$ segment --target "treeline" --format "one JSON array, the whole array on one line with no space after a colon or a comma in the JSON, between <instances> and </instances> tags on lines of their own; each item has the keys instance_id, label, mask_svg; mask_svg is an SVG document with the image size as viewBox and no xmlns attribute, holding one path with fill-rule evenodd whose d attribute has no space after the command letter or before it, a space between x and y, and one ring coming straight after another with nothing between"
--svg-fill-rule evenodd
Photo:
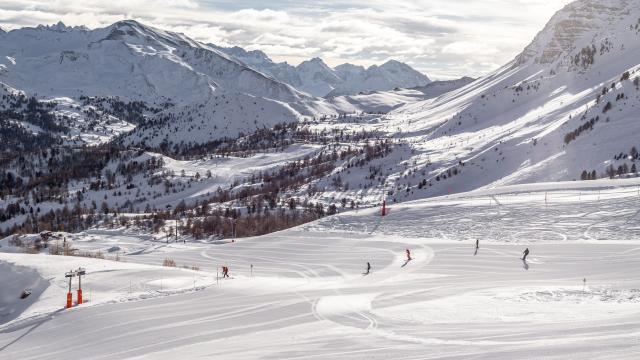
<instances>
[{"instance_id":1,"label":"treeline","mask_svg":"<svg viewBox=\"0 0 640 360\"><path fill-rule=\"evenodd\" d=\"M254 213L256 209L261 209L267 206L271 209L275 208L276 204L280 203L282 194L298 191L303 186L319 179L325 178L335 170L339 161L344 161L346 170L352 167L364 167L371 161L385 156L392 151L392 145L390 140L372 142L362 147L346 147L324 152L312 157L308 156L300 160L290 162L273 171L258 172L240 180L236 180L229 189L219 189L210 197L206 200L206 204L215 204L233 202L248 209L248 213ZM333 185L337 189L344 188L339 175L335 175ZM314 186L310 186L307 191L308 195L312 195L317 191ZM282 202L290 205L293 200L289 199ZM370 172L374 169L370 167Z\"/></svg>"},{"instance_id":2,"label":"treeline","mask_svg":"<svg viewBox=\"0 0 640 360\"><path fill-rule=\"evenodd\" d=\"M84 106L92 105L83 111L86 117L90 119L99 119L102 114L107 114L128 122L135 124L142 124L146 122L146 114L156 114L163 110L173 105L169 102L165 102L156 106L149 105L145 102L139 101L124 101L117 97L94 96L90 97L82 95L79 99Z\"/></svg>"},{"instance_id":3,"label":"treeline","mask_svg":"<svg viewBox=\"0 0 640 360\"><path fill-rule=\"evenodd\" d=\"M598 121L599 123L600 117L596 116L585 122L576 129L564 135L564 144L568 144L576 139L583 132L588 130L592 130L594 126Z\"/></svg>"},{"instance_id":4,"label":"treeline","mask_svg":"<svg viewBox=\"0 0 640 360\"><path fill-rule=\"evenodd\" d=\"M0 161L5 161L14 157L19 151L32 151L61 144L62 142L61 137L45 132L35 133L25 128L21 123L17 122L10 117L4 118L0 112Z\"/></svg>"},{"instance_id":5,"label":"treeline","mask_svg":"<svg viewBox=\"0 0 640 360\"><path fill-rule=\"evenodd\" d=\"M190 143L184 143L178 144L170 142L166 139L159 145L159 149L150 149L157 150L165 154L177 157L181 159L203 157L209 155L215 155L241 157L249 157L259 152L263 152L271 150L278 151L282 151L295 142L296 138L295 134L301 131L299 123L279 123L270 129L266 128L258 129L254 132L250 134L240 133L238 137L234 138L230 138L226 137L205 143L200 144Z\"/></svg>"},{"instance_id":6,"label":"treeline","mask_svg":"<svg viewBox=\"0 0 640 360\"><path fill-rule=\"evenodd\" d=\"M200 158L211 156L249 157L258 153L283 151L293 143L310 143L322 145L341 142L361 142L371 140L381 140L381 134L376 131L346 131L342 129L334 129L310 130L308 122L280 122L273 127L259 129L249 134L241 133L235 138L225 137L204 143L181 142L177 143L165 138L157 147L147 145L143 140L139 146L150 151L157 151L169 156L182 160ZM168 120L161 118L148 121L136 130L157 128ZM122 146L129 137L125 134L114 140Z\"/></svg>"},{"instance_id":7,"label":"treeline","mask_svg":"<svg viewBox=\"0 0 640 360\"><path fill-rule=\"evenodd\" d=\"M13 93L5 85L0 85L2 94L0 101L0 150L2 159L10 158L16 151L29 151L49 147L61 143L60 133L69 133L69 128L64 125L62 119L58 119L52 111L57 105L53 102L42 102L33 97L29 97L22 93ZM37 127L42 131L36 131L28 128L30 124Z\"/></svg>"},{"instance_id":8,"label":"treeline","mask_svg":"<svg viewBox=\"0 0 640 360\"><path fill-rule=\"evenodd\" d=\"M326 214L321 203L320 206L313 205L308 209L301 211L294 211L281 208L273 211L267 210L260 213L242 215L242 213L234 218L225 217L221 214L215 214L197 218L188 217L184 226L181 232L196 239L201 239L207 237L225 238L258 236L286 229L316 220L322 217Z\"/></svg>"},{"instance_id":9,"label":"treeline","mask_svg":"<svg viewBox=\"0 0 640 360\"><path fill-rule=\"evenodd\" d=\"M3 93L0 104L0 119L7 120L11 120L30 123L46 131L67 133L69 128L61 124L51 111L58 105L54 102L42 102L38 100L33 96L29 97L22 93L11 93L7 88L3 86Z\"/></svg>"},{"instance_id":10,"label":"treeline","mask_svg":"<svg viewBox=\"0 0 640 360\"><path fill-rule=\"evenodd\" d=\"M186 190L194 183L213 177L211 172L187 177L183 173L177 179L171 170L163 170L164 164L161 157L146 156L144 150L124 147L118 141L107 144L94 146L52 146L30 151L13 151L10 156L0 159L0 199L6 199L6 206L0 210L0 222L16 222L3 233L49 231L80 231L103 223L125 211L131 213L144 211L158 219L159 210L149 204L156 198ZM321 187L334 186L337 190L348 189L348 184L343 184L339 173L354 167L365 167L371 160L383 157L392 151L392 140L380 140L380 134L366 131L352 132L338 129L313 131L304 124L290 124L282 123L271 129L264 129L232 139L225 139L185 150L184 154L175 157L184 159L221 155L249 156L255 153L255 149L281 151L294 142L324 144L326 149L272 170L260 172L235 181L229 188L220 188L194 204L179 206L183 218L195 220L218 216L209 212L214 205L243 210L241 215L250 217L246 224L250 233L262 232L300 224L337 211L335 203L329 205L300 203L292 194L300 194L303 188L306 196L312 196L319 190L313 183L318 180ZM350 203L353 209L357 205L353 199L339 199L343 207ZM114 106L105 99L100 100L84 98L86 102L97 101ZM375 173L381 171L379 167L370 166L369 171ZM132 105L133 112L145 110ZM343 169L332 175L340 163ZM283 208L289 209L284 214L277 211ZM129 220L117 220L129 225ZM73 181L74 191L70 190Z\"/></svg>"},{"instance_id":11,"label":"treeline","mask_svg":"<svg viewBox=\"0 0 640 360\"><path fill-rule=\"evenodd\" d=\"M339 161L348 161L348 166L365 166L369 161L387 155L391 150L390 140L369 143L363 148L347 147L321 153L315 156L288 163L274 171L255 174L235 183L228 189L220 189L211 196L189 205L182 201L173 210L174 216L185 220L194 227L194 233L210 236L218 231L225 235L224 225L210 225L220 223L223 218L248 218L241 223L247 236L251 236L298 225L338 211L335 203L327 206L318 203L300 202L292 197L287 197L286 193L297 191L304 185L325 177L333 171ZM20 232L25 233L43 231L81 231L101 223L110 217L118 217L120 209L128 207L126 202L121 208L111 207L106 201L83 203L85 189L76 193L72 201L66 189L69 180L76 176L95 176L96 180L92 181L86 191L114 188L116 181L133 173L152 173L163 165L161 159L152 157L143 161L136 161L131 159L141 154L140 150L129 152L107 147L98 147L67 153L60 149L50 149L35 157L51 163L56 171L34 177L39 180L37 187L32 179L28 181L15 177L10 171L4 174L3 189L8 192L13 187L22 190L20 202L11 204L0 211L0 220L5 221L23 214L24 220L5 230L4 235ZM64 168L57 165L61 163L79 164L86 163L81 167L84 171L68 172L64 177L59 174ZM144 212L160 220L170 217L170 213L165 213L147 205ZM56 200L63 206L58 209L40 209L39 202ZM116 171L102 168L111 161L117 161ZM214 210L215 205L227 206L223 214ZM120 225L125 226L131 225L128 219L121 216ZM341 199L343 208L348 204L348 199ZM68 158L71 154L83 156L79 158ZM351 199L351 209L357 205ZM153 231L158 231L157 221ZM201 224L204 230L198 230ZM247 210L240 211L241 206ZM280 212L284 208L289 211Z\"/></svg>"},{"instance_id":12,"label":"treeline","mask_svg":"<svg viewBox=\"0 0 640 360\"><path fill-rule=\"evenodd\" d=\"M564 135L564 144L567 145L581 135L583 132L593 130L594 126L600 121L600 116L595 116L582 124L577 128ZM619 82L614 82L610 85L604 86L598 94L596 98L596 104L600 104L603 100L604 97L612 91L616 90L618 83L621 84L626 81L631 81L632 73L626 70L621 76ZM602 113L605 114L613 109L613 105L611 101L607 101L602 108ZM626 100L627 98L624 92L616 93L615 100L616 102ZM640 77L636 76L633 80L633 83L636 89L640 90ZM586 112L581 119L586 120ZM609 118L607 118L605 122L609 122Z\"/></svg>"},{"instance_id":13,"label":"treeline","mask_svg":"<svg viewBox=\"0 0 640 360\"><path fill-rule=\"evenodd\" d=\"M133 160L144 153L140 150L125 150L105 145L103 146L74 148L66 147L54 147L44 150L21 154L12 159L0 163L0 199L15 198L15 201L8 202L5 207L0 209L0 223L21 215L35 216L34 222L39 222L39 216L60 219L58 223L68 222L69 210L54 216L40 209L40 203L53 202L67 207L72 196L78 204L84 200L85 192L115 188L117 180L130 181L133 175L140 173L149 173L163 166L162 159L153 157L139 161ZM73 193L69 193L69 184L73 181L84 181L89 184ZM115 172L105 166L111 162L117 163ZM92 213L82 207L76 210L83 215ZM97 210L95 200L91 210ZM77 224L70 224L71 228L76 228Z\"/></svg>"},{"instance_id":14,"label":"treeline","mask_svg":"<svg viewBox=\"0 0 640 360\"><path fill-rule=\"evenodd\" d=\"M258 236L304 224L336 213L338 208L334 205L326 206L319 203L304 202L298 207L291 198L287 207L276 207L273 203L250 211L242 211L228 207L223 210L213 209L206 204L197 204L191 207L182 202L172 211L159 211L134 217L105 212L91 207L82 207L77 203L71 208L65 205L62 209L50 210L43 214L28 214L25 222L11 226L2 232L3 236L54 231L76 232L85 230L97 225L111 228L116 227L135 228L146 232L172 234L176 231L173 220L179 219L177 231L179 235L201 239L207 237L224 238Z\"/></svg>"},{"instance_id":15,"label":"treeline","mask_svg":"<svg viewBox=\"0 0 640 360\"><path fill-rule=\"evenodd\" d=\"M612 179L616 177L631 176L638 176L638 170L635 162L640 160L640 153L635 146L632 146L629 152L621 152L613 156L613 160L617 162L625 160L625 162L617 165L611 164L606 167L602 177L608 177ZM580 177L581 180L596 180L598 177L596 170L586 171L588 170L583 170ZM630 167L626 162L626 160L632 161Z\"/></svg>"}]
</instances>

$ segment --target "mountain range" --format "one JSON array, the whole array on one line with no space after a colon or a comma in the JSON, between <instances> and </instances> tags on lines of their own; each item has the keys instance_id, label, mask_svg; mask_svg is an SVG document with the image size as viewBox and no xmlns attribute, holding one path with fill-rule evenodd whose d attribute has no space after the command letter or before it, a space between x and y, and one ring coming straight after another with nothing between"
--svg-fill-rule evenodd
<instances>
[{"instance_id":1,"label":"mountain range","mask_svg":"<svg viewBox=\"0 0 640 360\"><path fill-rule=\"evenodd\" d=\"M224 48L209 44L211 46L245 63L250 67L270 76L277 80L291 85L298 89L319 97L332 97L340 95L355 95L362 92L387 91L397 88L413 88L427 85L432 81L425 75L405 64L394 60L390 60L379 66L373 65L367 68L347 63L331 68L321 58L315 58L302 62L297 66L293 66L285 62L277 63L272 60L263 52L259 50L247 51L239 47Z\"/></svg>"},{"instance_id":2,"label":"mountain range","mask_svg":"<svg viewBox=\"0 0 640 360\"><path fill-rule=\"evenodd\" d=\"M304 62L297 67L274 63L260 51L247 52L239 48L225 49L198 42L182 34L165 31L127 19L106 27L91 30L83 26L69 27L60 22L56 25L25 28L0 33L0 82L25 96L33 96L51 105L53 113L67 124L66 141L90 143L103 142L126 133L125 143L147 146L186 146L238 135L280 123L335 115L348 112L397 108L395 95L370 98L364 103L315 97L316 91L300 91L296 86L304 90L323 88L335 95L341 92L351 93L393 89L429 84L428 78L403 64L391 61L379 67L373 66L368 69L346 65L331 70L319 58ZM124 116L112 111L114 101L119 108L135 104L135 113ZM441 88L445 91L460 83L452 82ZM424 94L407 100L424 99Z\"/></svg>"},{"instance_id":3,"label":"mountain range","mask_svg":"<svg viewBox=\"0 0 640 360\"><path fill-rule=\"evenodd\" d=\"M494 186L538 182L635 176L637 171L640 94L640 0L577 0L559 11L523 51L502 67L478 79L465 78L447 82L430 82L424 86L339 95L341 83L364 69L345 64L332 69L316 58L294 68L277 64L258 52L224 49L200 43L180 34L163 31L128 20L95 30L61 25L20 29L0 34L0 68L3 150L34 149L55 145L107 144L159 154L172 166L145 177L163 177L168 190L175 178L165 176L180 169L194 176L213 169L191 171L188 164L175 165L178 157L237 154L250 157L257 148L273 152L252 159L251 164L274 157L291 168L279 175L296 181L295 186L279 188L278 195L329 204L344 200L376 205L386 195L390 201L405 201ZM230 183L213 182L196 189L171 192L171 198L200 200L215 188L228 187L241 195L258 185L231 177ZM317 97L277 78L300 76L301 71L307 75L319 70L316 85L325 87L326 97ZM138 203L167 204L167 195L159 193L152 198L141 195ZM234 170L246 177L265 173L240 166ZM323 172L306 168L323 164ZM110 206L126 202L112 198ZM374 69L399 66L394 62ZM287 150L290 144L305 146ZM133 186L122 180L121 186Z\"/></svg>"}]
</instances>

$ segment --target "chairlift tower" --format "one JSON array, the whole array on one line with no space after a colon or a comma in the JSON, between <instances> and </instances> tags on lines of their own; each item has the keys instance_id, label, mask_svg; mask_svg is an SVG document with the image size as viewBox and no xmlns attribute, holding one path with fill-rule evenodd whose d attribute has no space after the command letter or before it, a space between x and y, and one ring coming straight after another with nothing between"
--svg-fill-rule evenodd
<instances>
[{"instance_id":1,"label":"chairlift tower","mask_svg":"<svg viewBox=\"0 0 640 360\"><path fill-rule=\"evenodd\" d=\"M82 304L83 303L82 290L81 281L81 277L85 275L86 274L86 270L83 268L81 267L76 270L76 273L78 277L79 283L78 281L79 286L77 291L77 295L78 301L77 300L78 305Z\"/></svg>"},{"instance_id":2,"label":"chairlift tower","mask_svg":"<svg viewBox=\"0 0 640 360\"><path fill-rule=\"evenodd\" d=\"M65 274L65 278L69 278L69 284L66 303L66 308L71 308L72 306L72 295L71 290L72 282L72 278L76 276L76 272L72 270L71 270Z\"/></svg>"}]
</instances>

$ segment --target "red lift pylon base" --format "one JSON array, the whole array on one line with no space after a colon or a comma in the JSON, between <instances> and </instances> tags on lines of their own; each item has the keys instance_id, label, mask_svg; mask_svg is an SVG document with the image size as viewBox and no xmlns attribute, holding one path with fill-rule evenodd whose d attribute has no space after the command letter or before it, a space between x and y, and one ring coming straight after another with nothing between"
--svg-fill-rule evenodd
<instances>
[{"instance_id":1,"label":"red lift pylon base","mask_svg":"<svg viewBox=\"0 0 640 360\"><path fill-rule=\"evenodd\" d=\"M77 292L77 304L79 305L83 303L82 290L83 289L78 289Z\"/></svg>"},{"instance_id":2,"label":"red lift pylon base","mask_svg":"<svg viewBox=\"0 0 640 360\"><path fill-rule=\"evenodd\" d=\"M67 295L66 307L67 309L72 307L72 293L70 292L68 292Z\"/></svg>"}]
</instances>

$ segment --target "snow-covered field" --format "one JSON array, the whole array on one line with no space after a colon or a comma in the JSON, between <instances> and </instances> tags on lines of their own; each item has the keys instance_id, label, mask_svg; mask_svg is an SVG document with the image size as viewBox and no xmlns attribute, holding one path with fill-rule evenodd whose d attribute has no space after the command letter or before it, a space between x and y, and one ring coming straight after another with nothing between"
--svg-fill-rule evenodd
<instances>
[{"instance_id":1,"label":"snow-covered field","mask_svg":"<svg viewBox=\"0 0 640 360\"><path fill-rule=\"evenodd\" d=\"M154 266L126 262L76 257L26 254L0 253L0 275L12 284L9 288L3 287L3 293L0 299L0 323L11 326L21 326L39 322L43 315L57 313L65 303L68 286L68 281L64 273L83 267L88 271L83 281L83 307L112 303L131 301L202 289L215 283L215 277L208 273L181 268L161 267L162 261ZM24 301L18 299L23 289L29 289L31 293ZM76 294L78 278L73 279L73 301L77 302Z\"/></svg>"},{"instance_id":2,"label":"snow-covered field","mask_svg":"<svg viewBox=\"0 0 640 360\"><path fill-rule=\"evenodd\" d=\"M640 261L640 229L637 216L638 188L634 182L600 181L499 188L391 206L388 217L379 217L377 209L348 212L298 228L269 235L221 244L198 243L166 244L148 237L116 232L88 232L74 238L74 245L86 249L112 246L122 241L122 262L42 255L1 254L0 260L22 266L23 276L33 282L36 276L24 269L33 268L46 279L69 267L85 266L89 273L83 283L94 290L90 305L33 317L29 312L0 327L0 357L10 359L67 359L71 358L116 359L223 358L236 359L327 358L338 359L509 359L532 358L557 359L635 359L640 353ZM167 279L174 275L184 292L135 302L123 296L113 301L119 290L125 296L131 279L157 276L163 270ZM199 265L201 272L156 267L168 256L181 265ZM64 278L54 278L45 292L58 287L58 311L64 303ZM222 279L215 285L215 270L224 264L230 267L231 279ZM204 289L185 291L193 274L201 274ZM48 297L42 297L31 306L43 309ZM520 260L524 248L532 250L527 263ZM372 264L372 274L362 276L367 260ZM413 260L405 264L405 248L411 249ZM480 248L474 256L476 239L480 239ZM112 272L101 270L100 266L114 267Z\"/></svg>"}]
</instances>

